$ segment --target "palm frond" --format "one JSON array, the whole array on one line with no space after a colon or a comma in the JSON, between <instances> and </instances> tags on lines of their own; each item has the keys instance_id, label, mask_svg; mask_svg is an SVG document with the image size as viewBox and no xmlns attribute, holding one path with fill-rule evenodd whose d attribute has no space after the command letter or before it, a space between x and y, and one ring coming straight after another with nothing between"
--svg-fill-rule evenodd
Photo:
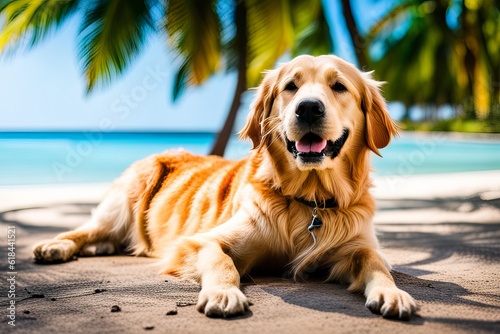
<instances>
[{"instance_id":1,"label":"palm frond","mask_svg":"<svg viewBox=\"0 0 500 334\"><path fill-rule=\"evenodd\" d=\"M237 44L238 37L236 12L236 8L238 5L234 0L219 0L217 3L217 11L219 15L221 24L221 50L223 57L223 66L226 71L235 70L237 69L238 61L238 51ZM242 1L240 5L246 5Z\"/></svg>"},{"instance_id":2,"label":"palm frond","mask_svg":"<svg viewBox=\"0 0 500 334\"><path fill-rule=\"evenodd\" d=\"M265 0L246 0L248 17L248 68L247 75L248 87L256 86L259 82L262 76L262 72L266 69L272 68L277 60L282 54L293 46L294 32L290 14L289 0L277 0L273 1Z\"/></svg>"},{"instance_id":3,"label":"palm frond","mask_svg":"<svg viewBox=\"0 0 500 334\"><path fill-rule=\"evenodd\" d=\"M373 63L375 74L380 76L388 82L384 87L384 95L389 100L403 101L408 105L418 104L423 105L441 105L447 103L460 103L460 97L463 93L463 88L456 79L461 65L457 53L453 52L454 43L446 37L445 33L437 29L435 25L429 24L423 17L413 20L411 27L405 34L389 45L383 57Z\"/></svg>"},{"instance_id":4,"label":"palm frond","mask_svg":"<svg viewBox=\"0 0 500 334\"><path fill-rule=\"evenodd\" d=\"M325 16L321 0L313 0L309 1L293 0L291 3L291 11L295 36L295 42L292 48L292 57L301 54L320 55L325 54L333 53L333 43L332 38L327 20Z\"/></svg>"},{"instance_id":5,"label":"palm frond","mask_svg":"<svg viewBox=\"0 0 500 334\"><path fill-rule=\"evenodd\" d=\"M0 0L0 15L5 16L5 23L0 32L0 52L4 51L9 45L13 45L24 37L29 38L32 46L44 39L50 32L56 28L75 11L80 1L78 0Z\"/></svg>"},{"instance_id":6,"label":"palm frond","mask_svg":"<svg viewBox=\"0 0 500 334\"><path fill-rule=\"evenodd\" d=\"M145 0L97 0L86 10L80 30L79 56L83 61L83 67L87 83L87 90L89 91L100 81L106 84L123 71L130 62L137 54L145 39L147 33L154 28L149 1Z\"/></svg>"},{"instance_id":7,"label":"palm frond","mask_svg":"<svg viewBox=\"0 0 500 334\"><path fill-rule=\"evenodd\" d=\"M219 68L221 55L221 45L220 41L221 27L220 21L216 11L216 0L206 0L202 1L190 0L169 0L167 3L166 14L166 28L169 40L169 44L182 60L182 65L176 76L176 80L174 90L174 100L182 90L184 85L191 84L200 84L204 81Z\"/></svg>"},{"instance_id":8,"label":"palm frond","mask_svg":"<svg viewBox=\"0 0 500 334\"><path fill-rule=\"evenodd\" d=\"M178 97L182 94L185 89L187 85L187 80L189 73L188 65L189 65L187 61L184 61L184 62L179 68L175 76L172 97L173 101L176 101Z\"/></svg>"}]
</instances>

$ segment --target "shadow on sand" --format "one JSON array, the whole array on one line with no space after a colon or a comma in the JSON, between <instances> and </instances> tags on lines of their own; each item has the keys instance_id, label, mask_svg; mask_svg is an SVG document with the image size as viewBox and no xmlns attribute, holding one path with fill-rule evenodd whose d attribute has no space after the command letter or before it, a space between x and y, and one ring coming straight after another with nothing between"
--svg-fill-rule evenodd
<instances>
[{"instance_id":1,"label":"shadow on sand","mask_svg":"<svg viewBox=\"0 0 500 334\"><path fill-rule=\"evenodd\" d=\"M378 235L385 248L425 251L430 254L426 259L400 266L404 271L419 274L418 270L412 272L411 265L431 264L455 255L477 257L478 260L498 263L500 259L500 222L487 224L468 222L451 223L445 222L437 224L377 224L383 231ZM313 310L330 313L337 313L362 318L378 317L364 307L365 298L361 295L348 292L345 285L329 283L321 284L315 281L308 283L293 283L289 280L259 276L255 278L256 286L266 293L280 298L283 302ZM17 227L23 237L18 240L18 248L20 256L17 261L18 265L28 271L46 271L47 266L35 266L31 257L31 243L50 237L68 229L60 226L41 226L17 219L23 211L36 210L56 210L61 217L89 216L96 203L73 203L42 207L17 209L0 213L0 223ZM412 295L420 302L429 303L440 303L445 305L478 308L486 312L497 312L499 307L475 301L468 298L472 293L460 285L450 282L427 280L393 270L393 275L398 286ZM167 294L158 289L157 283L144 282L141 286L128 286L124 284L113 288L114 293L121 298L135 298L149 296L175 299L181 297L189 301L190 305L195 302L199 287L195 284L173 285ZM477 197L467 199L451 198L432 201L415 199L390 201L398 210L438 207L444 210L455 210L465 203L472 203L472 209L487 205L500 207L500 200L484 201ZM409 321L408 326L420 326L430 322L471 330L481 330L485 332L498 332L499 321L460 319L441 317L429 317L423 318L418 316ZM72 298L80 295L85 296L100 282L90 281L84 281L75 283L56 282L52 284L30 286L28 281L28 288L41 293L52 294L58 299ZM491 300L498 300L498 294L483 294ZM0 251L0 257L6 258L6 251L3 247ZM27 291L21 293L22 298L32 298ZM234 320L245 319L252 316L251 312ZM252 284L243 284L243 289L248 290ZM392 208L382 205L381 210L391 210Z\"/></svg>"}]
</instances>

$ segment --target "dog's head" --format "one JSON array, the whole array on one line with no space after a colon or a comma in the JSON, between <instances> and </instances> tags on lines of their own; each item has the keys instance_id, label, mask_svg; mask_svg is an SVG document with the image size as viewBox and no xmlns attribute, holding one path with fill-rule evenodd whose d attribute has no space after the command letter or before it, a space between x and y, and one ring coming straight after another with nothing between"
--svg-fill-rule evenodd
<instances>
[{"instance_id":1,"label":"dog's head","mask_svg":"<svg viewBox=\"0 0 500 334\"><path fill-rule=\"evenodd\" d=\"M397 128L388 113L385 102L379 91L380 83L372 79L370 73L363 73L349 63L335 56L322 56L318 57L300 56L274 70L267 72L263 81L259 88L246 124L241 133L241 137L251 139L255 148L275 146L281 146L286 158L302 171L313 170L322 170L333 168L335 160L340 158L347 151L361 153L362 148L368 148L379 155L378 149L385 147L397 132Z\"/></svg>"}]
</instances>

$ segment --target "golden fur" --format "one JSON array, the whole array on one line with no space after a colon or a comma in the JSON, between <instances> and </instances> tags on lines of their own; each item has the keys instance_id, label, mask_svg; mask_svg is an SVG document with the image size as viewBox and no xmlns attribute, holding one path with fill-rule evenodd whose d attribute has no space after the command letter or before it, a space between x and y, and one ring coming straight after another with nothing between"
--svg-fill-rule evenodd
<instances>
[{"instance_id":1,"label":"golden fur","mask_svg":"<svg viewBox=\"0 0 500 334\"><path fill-rule=\"evenodd\" d=\"M149 157L132 165L115 183L88 223L73 231L61 234L52 240L39 242L34 248L35 258L40 261L67 261L75 255L111 254L124 242L135 254L162 258L164 273L191 278L201 283L198 309L210 316L232 316L246 311L249 303L239 288L240 276L258 266L289 267L295 277L314 266L328 269L328 280L348 281L351 291L364 291L369 309L385 316L408 319L417 308L413 298L397 288L380 253L372 222L375 209L374 200L370 194L369 163L370 150L378 154L378 149L386 146L397 130L386 109L386 104L379 92L379 83L350 64L334 56L301 56L267 73L259 88L241 137L251 139L254 147L247 158L239 161L230 161L214 156L200 157L181 150L173 150ZM350 133L338 156L311 161L291 153L287 146L288 142L297 143L309 131L330 142L335 142L346 130ZM319 122L306 126L298 120L298 104L305 99L319 100L324 106L326 111ZM339 208L318 208L318 214L324 225L314 230L317 242L314 246L307 228L311 221L312 208L300 202L296 198L320 203L335 197ZM334 86L340 82L346 90Z\"/></svg>"}]
</instances>

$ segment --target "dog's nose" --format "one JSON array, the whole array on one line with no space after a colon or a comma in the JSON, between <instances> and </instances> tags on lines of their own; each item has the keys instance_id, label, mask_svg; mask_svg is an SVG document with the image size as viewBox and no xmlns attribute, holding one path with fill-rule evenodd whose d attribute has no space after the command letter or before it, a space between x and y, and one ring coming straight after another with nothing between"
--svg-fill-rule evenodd
<instances>
[{"instance_id":1,"label":"dog's nose","mask_svg":"<svg viewBox=\"0 0 500 334\"><path fill-rule=\"evenodd\" d=\"M320 100L316 99L303 99L298 105L295 113L298 119L303 122L311 125L324 116L325 112L325 106Z\"/></svg>"}]
</instances>

